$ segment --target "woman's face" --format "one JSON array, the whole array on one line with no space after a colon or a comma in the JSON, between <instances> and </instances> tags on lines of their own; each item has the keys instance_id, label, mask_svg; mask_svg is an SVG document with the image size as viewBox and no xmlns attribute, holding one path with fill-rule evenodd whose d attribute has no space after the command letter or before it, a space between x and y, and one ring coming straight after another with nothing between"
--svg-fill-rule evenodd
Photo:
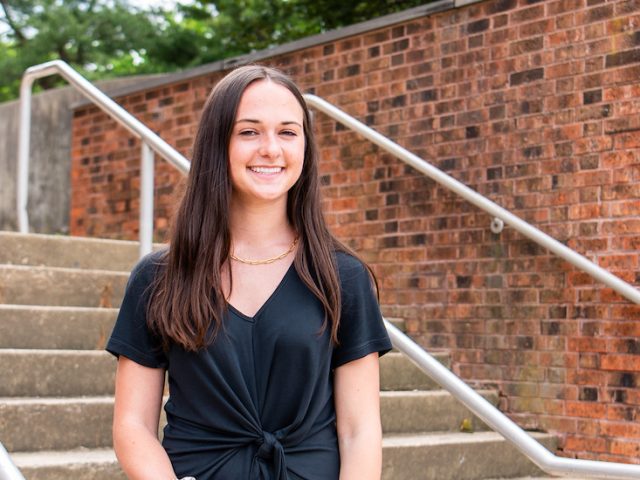
<instances>
[{"instance_id":1,"label":"woman's face","mask_svg":"<svg viewBox=\"0 0 640 480\"><path fill-rule=\"evenodd\" d=\"M229 145L229 167L233 191L233 201L251 204L282 202L286 206L287 193L301 175L304 157L305 141L303 126L303 111L295 96L284 86L268 80L260 80L249 85L241 97Z\"/></svg>"}]
</instances>

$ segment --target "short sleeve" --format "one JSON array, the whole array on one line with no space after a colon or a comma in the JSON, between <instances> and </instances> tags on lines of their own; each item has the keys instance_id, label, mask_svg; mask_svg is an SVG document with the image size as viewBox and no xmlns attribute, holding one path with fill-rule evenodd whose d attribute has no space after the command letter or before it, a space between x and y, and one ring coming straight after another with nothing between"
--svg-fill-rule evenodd
<instances>
[{"instance_id":1,"label":"short sleeve","mask_svg":"<svg viewBox=\"0 0 640 480\"><path fill-rule=\"evenodd\" d=\"M121 355L126 357L141 365L152 368L167 368L169 362L163 351L160 338L152 333L147 326L146 311L149 295L149 288L159 264L159 252L155 252L144 257L134 268L129 278L125 293L112 334L106 346L106 350L117 357Z\"/></svg>"},{"instance_id":2,"label":"short sleeve","mask_svg":"<svg viewBox=\"0 0 640 480\"><path fill-rule=\"evenodd\" d=\"M376 351L381 356L391 350L392 346L383 321L372 280L366 267L358 260L352 256L338 252L337 257L341 287L342 303L340 324L338 330L338 337L339 343L334 349L332 361L332 368L336 368L346 363L363 357Z\"/></svg>"}]
</instances>

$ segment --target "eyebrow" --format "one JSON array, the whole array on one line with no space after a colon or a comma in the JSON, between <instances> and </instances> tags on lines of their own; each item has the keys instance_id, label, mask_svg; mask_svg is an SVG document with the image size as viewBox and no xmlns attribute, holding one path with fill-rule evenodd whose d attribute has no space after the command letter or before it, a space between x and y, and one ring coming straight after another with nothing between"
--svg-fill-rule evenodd
<instances>
[{"instance_id":1,"label":"eyebrow","mask_svg":"<svg viewBox=\"0 0 640 480\"><path fill-rule=\"evenodd\" d=\"M236 120L236 125L237 123L246 122L255 124L259 124L261 123L259 120L255 119L244 118L242 119ZM281 122L281 125L296 125L302 128L303 127L299 122L295 121L285 121Z\"/></svg>"}]
</instances>

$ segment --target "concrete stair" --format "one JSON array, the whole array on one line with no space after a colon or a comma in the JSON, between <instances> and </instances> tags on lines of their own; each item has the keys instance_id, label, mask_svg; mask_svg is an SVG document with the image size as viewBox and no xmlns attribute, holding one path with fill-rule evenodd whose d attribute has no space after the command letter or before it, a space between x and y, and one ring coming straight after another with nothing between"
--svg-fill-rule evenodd
<instances>
[{"instance_id":1,"label":"concrete stair","mask_svg":"<svg viewBox=\"0 0 640 480\"><path fill-rule=\"evenodd\" d=\"M88 480L124 480L111 447L111 428L115 360L102 350L111 331L129 271L137 259L137 243L0 232L0 439L27 480L59 480L73 478ZM391 352L381 359L381 405L383 429L383 479L470 480L512 478L541 475L537 468L498 435L490 431L445 391L441 390L416 367L399 353ZM551 449L556 441L547 434L534 434L536 438ZM495 405L499 401L495 392L483 390L482 395ZM462 421L472 424L473 433L460 433ZM435 356L446 365L449 357L442 351Z\"/></svg>"}]
</instances>

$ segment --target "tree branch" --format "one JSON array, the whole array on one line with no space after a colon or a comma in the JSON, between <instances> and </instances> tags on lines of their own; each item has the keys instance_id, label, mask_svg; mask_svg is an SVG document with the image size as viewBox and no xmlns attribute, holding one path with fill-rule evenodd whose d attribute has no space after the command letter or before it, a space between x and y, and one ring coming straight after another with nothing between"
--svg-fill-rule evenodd
<instances>
[{"instance_id":1,"label":"tree branch","mask_svg":"<svg viewBox=\"0 0 640 480\"><path fill-rule=\"evenodd\" d=\"M11 15L7 0L0 0L0 4L2 7L7 23L14 33L20 44L23 45L26 43L27 39Z\"/></svg>"},{"instance_id":2,"label":"tree branch","mask_svg":"<svg viewBox=\"0 0 640 480\"><path fill-rule=\"evenodd\" d=\"M60 59L67 63L70 63L70 59L68 54L66 50L63 45L59 45L57 49L57 52Z\"/></svg>"}]
</instances>

